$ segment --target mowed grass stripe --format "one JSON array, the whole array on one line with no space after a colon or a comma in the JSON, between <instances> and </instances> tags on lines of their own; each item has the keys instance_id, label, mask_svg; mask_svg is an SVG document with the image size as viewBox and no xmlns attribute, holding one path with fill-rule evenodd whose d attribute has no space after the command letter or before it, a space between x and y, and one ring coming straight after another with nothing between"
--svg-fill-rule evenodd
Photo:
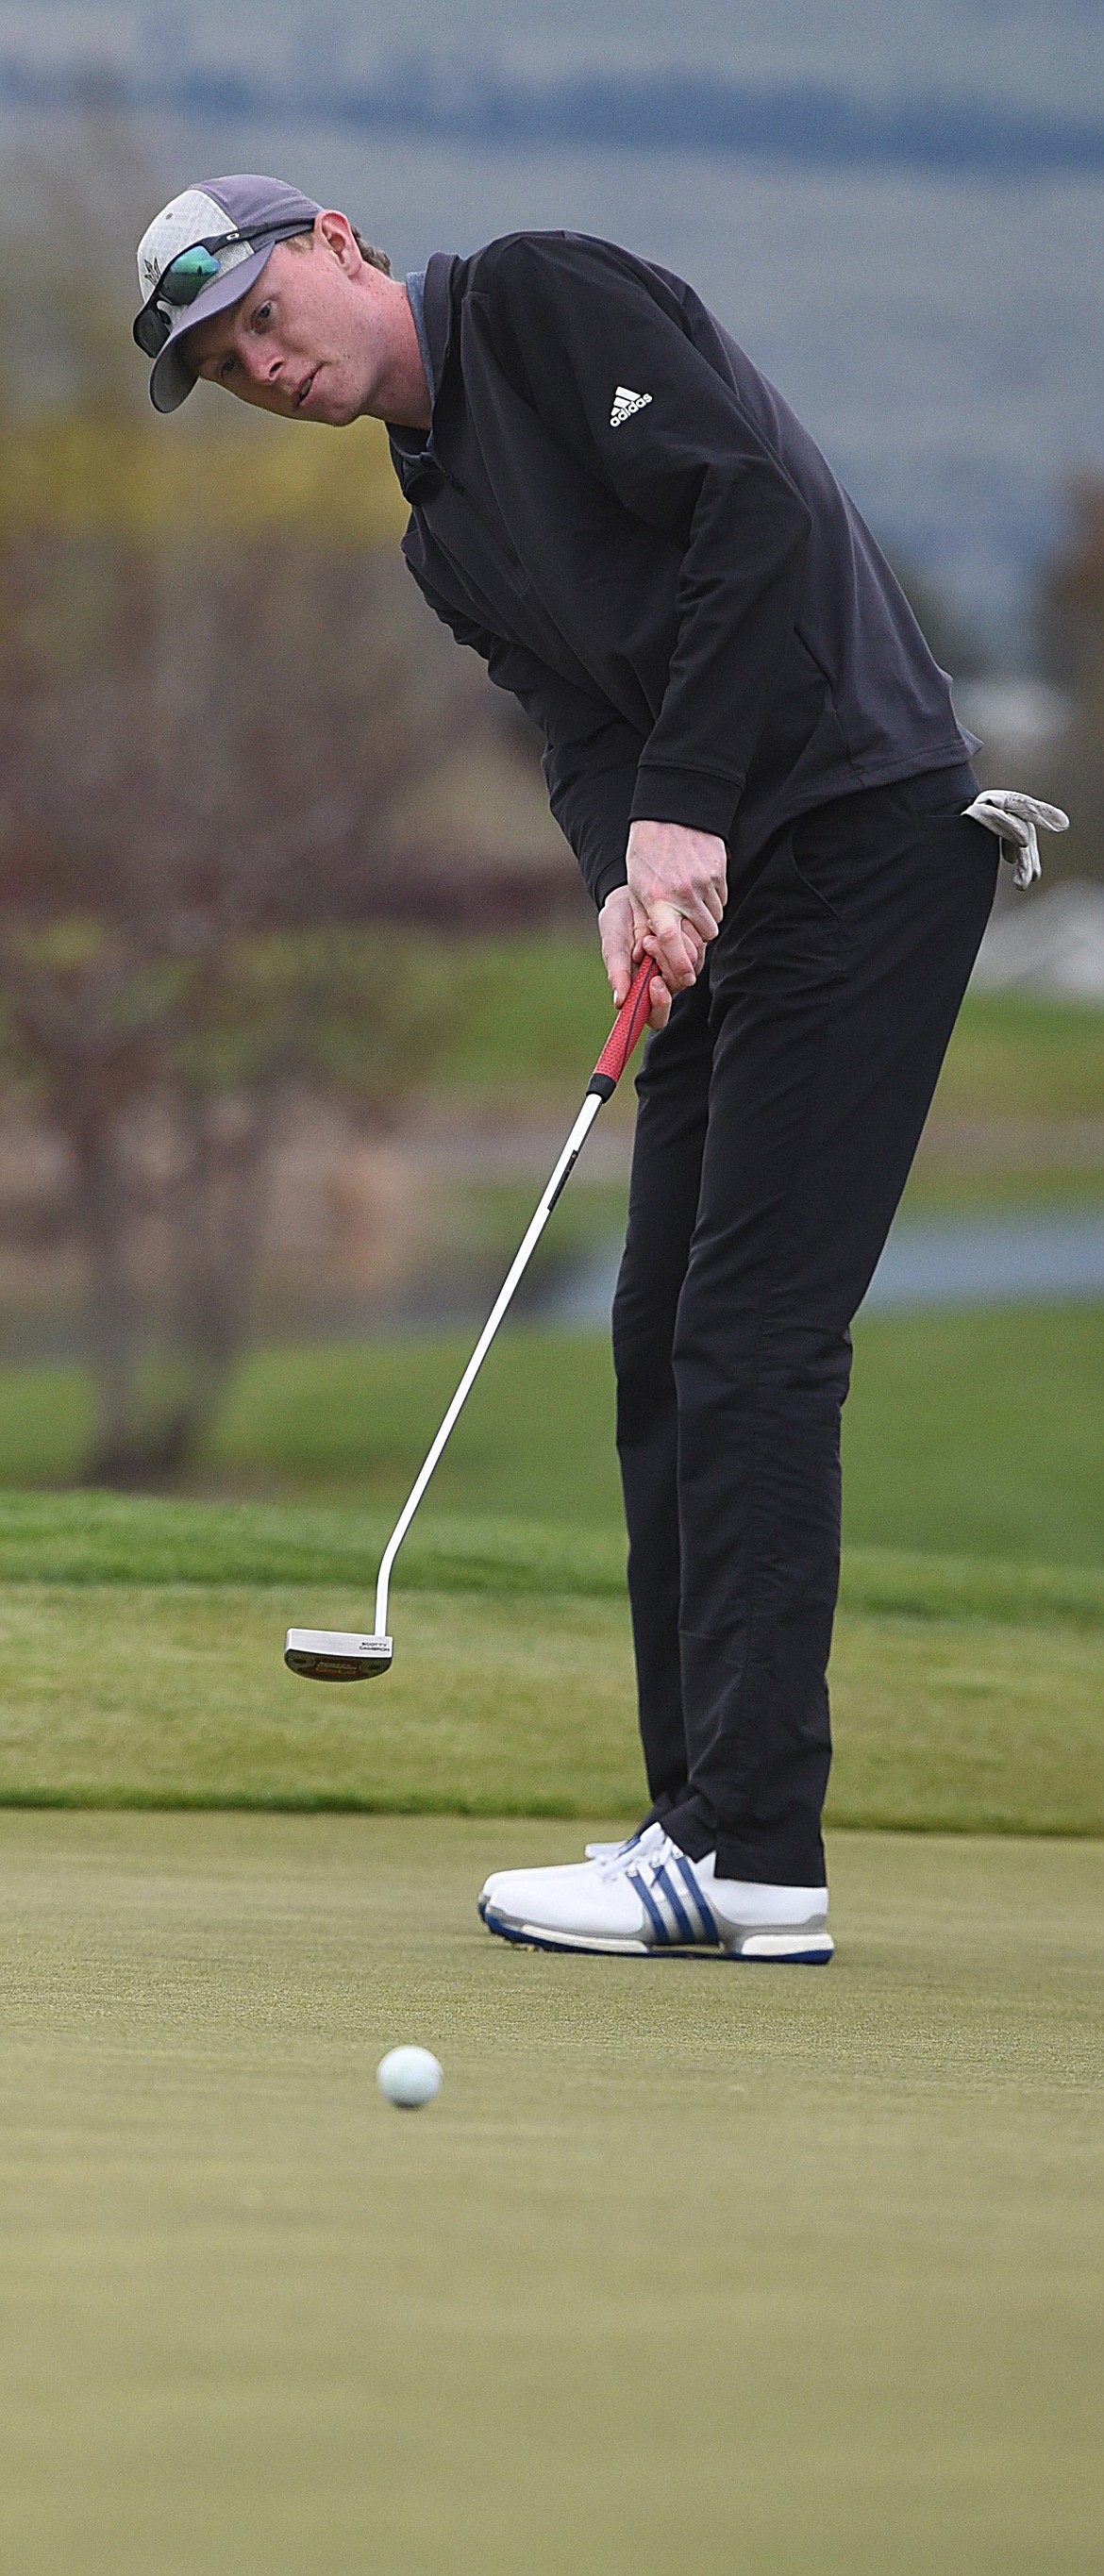
<instances>
[{"instance_id":1,"label":"mowed grass stripe","mask_svg":"<svg viewBox=\"0 0 1104 2576\"><path fill-rule=\"evenodd\" d=\"M362 1617L371 1604L378 1562L393 1522L383 1512L349 1504L196 1501L83 1491L59 1494L0 1492L0 1579L87 1584L333 1584L360 1587ZM401 1577L408 1590L576 1591L606 1597L624 1593L626 1542L620 1529L579 1530L511 1518L442 1513L431 1502L422 1510L402 1550Z\"/></svg>"},{"instance_id":2,"label":"mowed grass stripe","mask_svg":"<svg viewBox=\"0 0 1104 2576\"><path fill-rule=\"evenodd\" d=\"M205 1502L86 1492L60 1494L0 1493L0 1576L5 1583L147 1586L269 1585L286 1587L289 1623L303 1588L326 1584L358 1593L354 1624L370 1614L376 1569L391 1524L378 1512L310 1504ZM929 1553L917 1549L853 1547L844 1556L842 1602L850 1611L924 1619L975 1619L1104 1631L1104 1570ZM423 1509L402 1550L397 1581L400 1592L572 1594L584 1600L625 1598L625 1540L622 1530L578 1530L514 1518L475 1519L441 1510L430 1501Z\"/></svg>"},{"instance_id":3,"label":"mowed grass stripe","mask_svg":"<svg viewBox=\"0 0 1104 2576\"><path fill-rule=\"evenodd\" d=\"M384 1680L328 1689L288 1676L280 1658L290 1598L281 1587L22 1585L0 1592L0 1804L241 1807L483 1815L638 1817L645 1799L635 1728L631 1648L625 1602L565 1594L529 1598L425 1591L395 1603L396 1662ZM888 1829L1104 1834L1104 1635L1095 1628L847 1610L840 1617L832 1674L838 1750L829 1810L830 1821ZM293 1612L302 1624L356 1623L361 1596L306 1587L296 1593Z\"/></svg>"}]
</instances>

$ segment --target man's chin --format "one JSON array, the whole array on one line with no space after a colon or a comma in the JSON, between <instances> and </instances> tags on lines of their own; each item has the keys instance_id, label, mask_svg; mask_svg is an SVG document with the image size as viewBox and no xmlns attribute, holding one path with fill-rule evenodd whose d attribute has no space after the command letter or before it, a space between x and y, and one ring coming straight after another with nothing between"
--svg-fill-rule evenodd
<instances>
[{"instance_id":1,"label":"man's chin","mask_svg":"<svg viewBox=\"0 0 1104 2576\"><path fill-rule=\"evenodd\" d=\"M359 416L359 406L353 397L336 387L318 388L317 396L313 392L295 416L325 426L339 427L351 425Z\"/></svg>"}]
</instances>

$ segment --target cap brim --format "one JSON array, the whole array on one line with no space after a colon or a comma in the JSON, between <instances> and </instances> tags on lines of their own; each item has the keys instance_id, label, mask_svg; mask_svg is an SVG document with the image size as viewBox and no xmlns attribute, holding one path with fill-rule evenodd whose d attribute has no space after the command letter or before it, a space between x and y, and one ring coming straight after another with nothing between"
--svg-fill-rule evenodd
<instances>
[{"instance_id":1,"label":"cap brim","mask_svg":"<svg viewBox=\"0 0 1104 2576\"><path fill-rule=\"evenodd\" d=\"M214 280L181 314L152 368L149 383L150 397L155 409L164 415L173 412L184 402L197 381L196 369L189 363L183 344L188 334L199 324L238 303L247 294L263 270L276 244L270 243Z\"/></svg>"}]
</instances>

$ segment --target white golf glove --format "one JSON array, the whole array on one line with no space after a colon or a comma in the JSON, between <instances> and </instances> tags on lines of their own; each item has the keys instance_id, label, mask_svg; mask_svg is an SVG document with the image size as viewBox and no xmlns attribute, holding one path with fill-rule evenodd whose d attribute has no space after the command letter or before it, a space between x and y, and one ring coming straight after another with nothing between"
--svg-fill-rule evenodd
<instances>
[{"instance_id":1,"label":"white golf glove","mask_svg":"<svg viewBox=\"0 0 1104 2576\"><path fill-rule=\"evenodd\" d=\"M986 789L964 811L964 816L975 820L998 836L1002 857L1013 869L1015 886L1025 890L1041 876L1041 864L1037 835L1039 828L1061 833L1069 828L1069 818L1061 809L1018 791Z\"/></svg>"}]
</instances>

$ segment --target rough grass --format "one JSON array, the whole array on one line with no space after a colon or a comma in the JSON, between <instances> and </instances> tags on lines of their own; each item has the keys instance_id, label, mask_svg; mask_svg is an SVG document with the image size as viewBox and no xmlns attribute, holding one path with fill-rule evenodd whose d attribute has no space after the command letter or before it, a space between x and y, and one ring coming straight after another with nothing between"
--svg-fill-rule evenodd
<instances>
[{"instance_id":1,"label":"rough grass","mask_svg":"<svg viewBox=\"0 0 1104 2576\"><path fill-rule=\"evenodd\" d=\"M856 1326L854 1379L844 1422L845 1530L849 1543L917 1547L926 1551L1099 1566L1104 1559L1104 1305L868 1317Z\"/></svg>"},{"instance_id":2,"label":"rough grass","mask_svg":"<svg viewBox=\"0 0 1104 2576\"><path fill-rule=\"evenodd\" d=\"M12 1816L0 1819L0 2262L5 2561L22 2576L517 2576L695 2567L790 2576L1097 2576L1104 2498L1100 2434L1104 1854L1098 1846L836 1837L833 1911L840 1953L827 1973L536 1957L491 1941L474 1918L474 1892L490 1866L570 1857L579 1829L346 1819ZM412 2119L382 2102L372 2077L385 2048L411 2038L435 2048L446 2070L440 2101Z\"/></svg>"},{"instance_id":3,"label":"rough grass","mask_svg":"<svg viewBox=\"0 0 1104 2576\"><path fill-rule=\"evenodd\" d=\"M870 1317L857 1325L854 1381L845 1414L845 1502L847 1543L1088 1566L1104 1562L1104 1306ZM389 1343L367 1342L258 1351L247 1363L204 1461L200 1482L207 1492L276 1493L397 1512L468 1355L469 1340L454 1335ZM430 1512L558 1525L574 1534L620 1529L620 1498L613 1444L612 1372L606 1339L518 1329L497 1342L435 1478ZM76 1371L37 1369L0 1375L0 1485L62 1483L74 1473L87 1432L88 1394Z\"/></svg>"}]
</instances>

